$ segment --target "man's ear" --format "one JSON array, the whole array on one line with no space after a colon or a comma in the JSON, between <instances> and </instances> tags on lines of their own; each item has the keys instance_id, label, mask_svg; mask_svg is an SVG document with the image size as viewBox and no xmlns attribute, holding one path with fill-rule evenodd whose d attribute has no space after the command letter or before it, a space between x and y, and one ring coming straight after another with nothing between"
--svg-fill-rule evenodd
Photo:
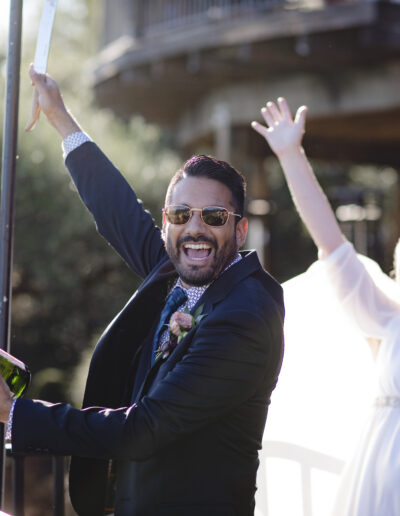
<instances>
[{"instance_id":1,"label":"man's ear","mask_svg":"<svg viewBox=\"0 0 400 516\"><path fill-rule=\"evenodd\" d=\"M236 226L236 240L238 248L240 248L244 245L246 238L248 227L248 219L244 217L240 219Z\"/></svg>"}]
</instances>

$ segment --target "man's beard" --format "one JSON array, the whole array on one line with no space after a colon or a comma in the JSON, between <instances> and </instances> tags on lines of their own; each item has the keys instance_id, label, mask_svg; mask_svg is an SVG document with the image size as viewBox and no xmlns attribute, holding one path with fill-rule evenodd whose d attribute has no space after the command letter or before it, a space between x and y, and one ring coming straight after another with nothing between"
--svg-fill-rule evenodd
<instances>
[{"instance_id":1,"label":"man's beard","mask_svg":"<svg viewBox=\"0 0 400 516\"><path fill-rule=\"evenodd\" d=\"M165 242L166 250L182 281L186 284L192 286L202 286L207 285L214 281L230 264L234 259L239 251L234 237L230 240L226 241L223 246L219 248L216 241L208 237L201 236L196 238L190 237L185 237L177 240L176 247L172 244L170 238ZM189 266L185 266L180 262L181 250L181 246L185 241L189 241L193 243L198 242L207 242L211 244L213 248L213 256L211 264L206 268L194 265Z\"/></svg>"}]
</instances>

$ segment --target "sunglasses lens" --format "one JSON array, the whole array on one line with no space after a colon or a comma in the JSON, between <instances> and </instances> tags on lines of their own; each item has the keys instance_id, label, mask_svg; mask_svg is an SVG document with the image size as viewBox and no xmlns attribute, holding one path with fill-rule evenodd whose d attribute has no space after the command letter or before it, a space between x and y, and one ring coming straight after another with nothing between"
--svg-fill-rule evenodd
<instances>
[{"instance_id":1,"label":"sunglasses lens","mask_svg":"<svg viewBox=\"0 0 400 516\"><path fill-rule=\"evenodd\" d=\"M204 222L208 225L213 226L221 226L225 224L227 220L229 215L228 210L223 208L215 207L205 207L202 211L202 218Z\"/></svg>"},{"instance_id":2,"label":"sunglasses lens","mask_svg":"<svg viewBox=\"0 0 400 516\"><path fill-rule=\"evenodd\" d=\"M186 206L169 206L165 211L166 217L169 223L179 225L185 224L189 221L190 217L190 208Z\"/></svg>"},{"instance_id":3,"label":"sunglasses lens","mask_svg":"<svg viewBox=\"0 0 400 516\"><path fill-rule=\"evenodd\" d=\"M201 216L204 223L210 226L223 226L227 222L229 215L228 209L210 206L208 207L204 207L201 211ZM172 206L168 206L165 210L165 214L168 222L175 225L181 225L186 224L190 220L192 211L196 211L197 209L192 210L188 207L184 205L174 205Z\"/></svg>"}]
</instances>

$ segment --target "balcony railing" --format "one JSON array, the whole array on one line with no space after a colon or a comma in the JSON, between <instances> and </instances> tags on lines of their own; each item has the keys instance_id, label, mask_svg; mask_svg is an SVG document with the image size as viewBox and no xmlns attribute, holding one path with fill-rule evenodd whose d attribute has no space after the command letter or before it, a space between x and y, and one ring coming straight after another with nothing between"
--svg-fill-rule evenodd
<instances>
[{"instance_id":1,"label":"balcony railing","mask_svg":"<svg viewBox=\"0 0 400 516\"><path fill-rule=\"evenodd\" d=\"M312 516L313 500L321 499L320 487L329 486L335 482L336 478L342 471L344 464L342 460L311 449L302 447L292 443L266 440L263 444L263 448L260 454L260 465L258 481L259 487L256 512L256 516L267 516L272 514L271 504L268 498L269 461L272 459L276 461L281 460L280 466L284 468L291 464L299 466L300 475L296 479L289 477L290 487L293 492L299 494L302 502L302 515L307 516ZM24 500L24 467L27 457L12 454L8 451L7 455L12 458L12 516L24 516L30 512L26 510ZM46 458L52 461L53 485L53 491L52 516L65 516L64 482L65 472L65 457L50 456ZM323 485L319 483L313 484L312 477L315 472L329 473L329 476L323 476ZM45 514L51 514L47 510Z\"/></svg>"},{"instance_id":2,"label":"balcony railing","mask_svg":"<svg viewBox=\"0 0 400 516\"><path fill-rule=\"evenodd\" d=\"M329 502L326 498L327 493L334 493L337 487L339 476L344 468L344 461L336 457L292 443L286 442L265 440L260 455L260 465L258 477L258 488L256 510L256 516L270 516L274 514L283 514L277 507L282 507L282 500L273 508L268 496L272 493L267 488L271 474L278 472L282 475L288 475L280 493L290 492L297 505L295 515L301 514L305 516L317 516L317 507L328 506ZM294 466L297 475L289 475ZM269 470L271 460L276 469ZM275 500L279 499L275 496Z\"/></svg>"},{"instance_id":3,"label":"balcony railing","mask_svg":"<svg viewBox=\"0 0 400 516\"><path fill-rule=\"evenodd\" d=\"M158 33L183 27L198 26L206 23L215 22L268 11L287 2L280 0L169 0L140 0L138 3L138 12L140 16L140 35L145 36L154 33Z\"/></svg>"},{"instance_id":4,"label":"balcony railing","mask_svg":"<svg viewBox=\"0 0 400 516\"><path fill-rule=\"evenodd\" d=\"M12 464L12 473L11 477L12 493L11 500L13 516L24 516L27 514L25 502L25 464L27 457L20 455L15 455L6 446L7 457L11 458ZM52 501L52 516L65 516L65 498L64 494L65 476L65 458L62 456L49 456L47 459L51 461L52 467L53 486Z\"/></svg>"},{"instance_id":5,"label":"balcony railing","mask_svg":"<svg viewBox=\"0 0 400 516\"><path fill-rule=\"evenodd\" d=\"M142 37L148 36L182 28L188 29L206 24L243 18L245 16L255 16L269 12L276 9L290 9L304 7L318 7L330 3L330 0L136 0L136 22L137 36ZM354 0L339 0L339 3L354 3Z\"/></svg>"}]
</instances>

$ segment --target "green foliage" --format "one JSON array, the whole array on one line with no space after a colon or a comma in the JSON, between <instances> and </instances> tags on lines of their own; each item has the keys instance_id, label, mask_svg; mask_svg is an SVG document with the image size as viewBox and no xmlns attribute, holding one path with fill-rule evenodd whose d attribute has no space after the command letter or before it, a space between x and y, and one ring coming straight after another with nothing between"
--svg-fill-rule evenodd
<instances>
[{"instance_id":1,"label":"green foliage","mask_svg":"<svg viewBox=\"0 0 400 516\"><path fill-rule=\"evenodd\" d=\"M29 397L43 397L51 401L61 401L68 398L74 369L96 340L108 322L122 307L139 284L139 280L96 232L93 221L74 190L63 163L60 138L42 116L33 133L24 133L23 128L29 117L32 91L27 72L36 35L34 31L25 35L21 71L20 110L16 194L11 350L28 364L33 373L33 383L28 393ZM85 83L84 71L93 46L93 31L89 30L94 19L95 11L90 11L91 1L75 0L68 3L61 2L57 13L49 62L49 72L58 82L66 103L84 128L111 158L135 188L147 208L152 211L160 223L160 209L168 180L179 165L179 160L160 130L137 117L126 123L119 120L108 110L100 110L92 104L91 90ZM39 19L31 18L29 26L37 28ZM32 3L27 0L27 9L32 8ZM4 91L2 79L1 96Z\"/></svg>"}]
</instances>

